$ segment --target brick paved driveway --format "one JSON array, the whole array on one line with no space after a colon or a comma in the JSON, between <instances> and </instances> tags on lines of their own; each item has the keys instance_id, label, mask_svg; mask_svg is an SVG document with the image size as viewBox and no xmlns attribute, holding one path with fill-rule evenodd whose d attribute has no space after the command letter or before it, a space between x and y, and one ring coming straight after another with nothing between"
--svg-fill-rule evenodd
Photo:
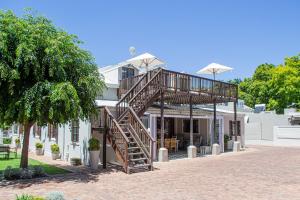
<instances>
[{"instance_id":1,"label":"brick paved driveway","mask_svg":"<svg viewBox=\"0 0 300 200\"><path fill-rule=\"evenodd\" d=\"M300 148L259 147L253 145L244 152L236 153L227 153L219 156L171 161L167 163L156 163L154 167L158 168L154 171L128 175L121 172L117 172L109 170L100 172L97 174L85 174L69 175L63 178L59 177L45 180L36 180L31 183L22 183L5 186L0 189L0 200L13 199L16 194L27 193L43 195L49 191L60 191L64 192L68 199L89 200L108 199L112 200L117 199L189 199L225 199L223 200L237 199L241 200L246 199L300 199Z\"/></svg>"}]
</instances>

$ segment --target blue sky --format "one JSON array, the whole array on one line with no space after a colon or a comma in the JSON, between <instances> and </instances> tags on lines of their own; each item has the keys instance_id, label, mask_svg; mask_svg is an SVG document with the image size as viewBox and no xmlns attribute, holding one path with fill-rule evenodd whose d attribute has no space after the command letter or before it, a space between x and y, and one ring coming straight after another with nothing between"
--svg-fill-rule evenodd
<instances>
[{"instance_id":1,"label":"blue sky","mask_svg":"<svg viewBox=\"0 0 300 200\"><path fill-rule=\"evenodd\" d=\"M150 52L165 61L169 69L193 73L212 62L218 63L233 67L236 70L218 76L218 79L226 80L238 77L242 78L250 76L258 65L266 62L275 64L279 64L283 62L284 57L300 54L300 28L299 24L300 14L300 1L252 0L198 0L182 1L170 0L144 1L138 0L118 1L112 0L108 1L92 0L79 1L65 0L34 0L30 1L14 0L0 0L0 9L11 9L19 15L23 13L23 8L30 7L36 10L41 14L49 18L58 26L70 33L75 34L84 42L83 48L89 50L95 58L98 65L103 66L120 62L130 57L128 48L133 45L139 53Z\"/></svg>"}]
</instances>

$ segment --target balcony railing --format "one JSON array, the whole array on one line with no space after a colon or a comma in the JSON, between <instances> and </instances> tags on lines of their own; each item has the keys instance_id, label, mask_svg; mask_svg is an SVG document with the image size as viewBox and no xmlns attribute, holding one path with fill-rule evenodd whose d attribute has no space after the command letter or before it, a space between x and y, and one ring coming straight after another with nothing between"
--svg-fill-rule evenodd
<instances>
[{"instance_id":1,"label":"balcony railing","mask_svg":"<svg viewBox=\"0 0 300 200\"><path fill-rule=\"evenodd\" d=\"M221 97L232 98L237 98L237 85L224 82L193 75L166 70L162 70L163 75L161 87L167 90L171 90L175 92L185 92L202 93ZM120 81L120 95L125 94L139 79L143 77L143 75L139 75L131 78L125 79ZM151 71L150 72L151 74L155 74Z\"/></svg>"}]
</instances>

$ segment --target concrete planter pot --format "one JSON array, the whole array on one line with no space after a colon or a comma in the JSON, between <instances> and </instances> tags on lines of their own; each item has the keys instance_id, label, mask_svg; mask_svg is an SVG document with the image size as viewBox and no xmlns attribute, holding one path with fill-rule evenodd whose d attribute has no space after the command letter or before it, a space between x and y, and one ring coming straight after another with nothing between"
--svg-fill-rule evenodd
<instances>
[{"instance_id":1,"label":"concrete planter pot","mask_svg":"<svg viewBox=\"0 0 300 200\"><path fill-rule=\"evenodd\" d=\"M36 155L40 155L38 156L43 155L43 149L41 148L36 148Z\"/></svg>"},{"instance_id":2,"label":"concrete planter pot","mask_svg":"<svg viewBox=\"0 0 300 200\"><path fill-rule=\"evenodd\" d=\"M99 160L100 150L97 151L89 151L90 161L90 167L94 170L98 169L98 166L100 159Z\"/></svg>"},{"instance_id":3,"label":"concrete planter pot","mask_svg":"<svg viewBox=\"0 0 300 200\"><path fill-rule=\"evenodd\" d=\"M227 144L227 150L232 150L233 149L233 145L234 141L233 140L229 140Z\"/></svg>"},{"instance_id":4,"label":"concrete planter pot","mask_svg":"<svg viewBox=\"0 0 300 200\"><path fill-rule=\"evenodd\" d=\"M59 152L55 153L52 152L51 156L52 154L52 160L55 160L60 158L60 153Z\"/></svg>"}]
</instances>

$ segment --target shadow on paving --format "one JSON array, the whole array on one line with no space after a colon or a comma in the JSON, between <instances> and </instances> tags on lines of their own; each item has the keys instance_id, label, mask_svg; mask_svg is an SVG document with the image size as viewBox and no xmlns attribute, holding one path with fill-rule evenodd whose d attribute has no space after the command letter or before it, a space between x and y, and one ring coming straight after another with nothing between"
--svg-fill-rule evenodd
<instances>
[{"instance_id":1,"label":"shadow on paving","mask_svg":"<svg viewBox=\"0 0 300 200\"><path fill-rule=\"evenodd\" d=\"M80 167L76 172L72 172L65 174L52 175L48 175L44 177L30 179L10 180L4 180L2 176L0 179L0 187L9 187L16 188L20 189L32 186L33 185L37 185L51 182L54 183L58 183L70 181L77 183L81 183L96 182L100 180L101 180L101 175L111 174L119 172L124 172L122 166L112 164L108 164L106 169L102 169L102 165L101 167L100 165L98 170L92 170L86 167Z\"/></svg>"}]
</instances>

